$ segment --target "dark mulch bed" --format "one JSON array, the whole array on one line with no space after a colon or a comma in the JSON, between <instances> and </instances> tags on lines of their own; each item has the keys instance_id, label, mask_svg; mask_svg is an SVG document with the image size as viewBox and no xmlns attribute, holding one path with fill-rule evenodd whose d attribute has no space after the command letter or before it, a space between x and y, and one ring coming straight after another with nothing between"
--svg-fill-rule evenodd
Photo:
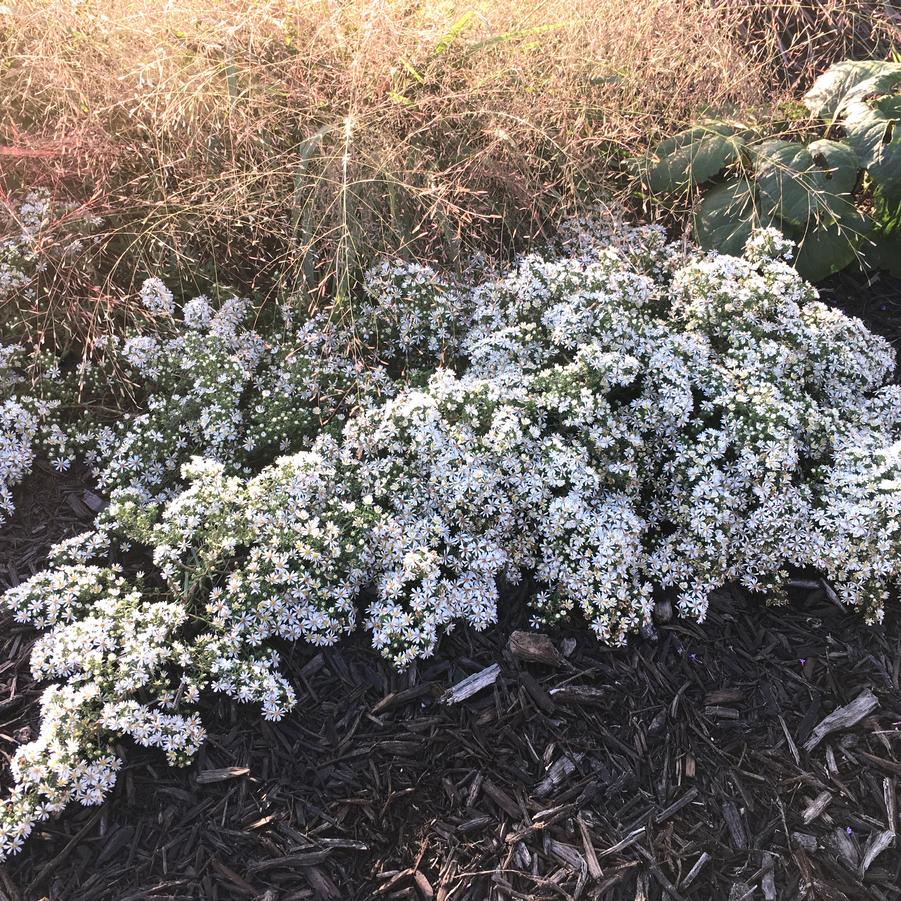
<instances>
[{"instance_id":1,"label":"dark mulch bed","mask_svg":"<svg viewBox=\"0 0 901 901\"><path fill-rule=\"evenodd\" d=\"M438 655L400 676L384 664L361 636L323 653L301 645L287 649L286 666L299 690L299 707L281 724L263 724L254 709L221 702L205 709L210 738L195 765L181 772L167 768L160 755L125 745L126 766L110 801L99 809L74 808L32 836L24 853L0 868L0 899L52 899L411 898L468 901L527 899L901 899L901 851L897 837L901 762L901 618L896 607L878 629L835 607L817 586L798 589L790 607L770 608L733 590L717 595L706 623L672 622L625 650L605 650L583 628L552 635L542 663L512 652L509 638L528 619L523 596L509 598L500 624L483 635L460 629L442 641ZM21 488L16 520L0 532L0 582L16 583L38 568L49 543L86 527L83 472L58 476L44 468ZM33 634L0 619L0 754L7 755L32 734L36 691L28 677L27 654ZM857 289L842 275L822 291L892 339L901 334L897 283L883 283L885 296ZM457 705L441 701L445 689L498 664L496 681ZM873 708L823 736L823 719L870 692Z\"/></svg>"}]
</instances>

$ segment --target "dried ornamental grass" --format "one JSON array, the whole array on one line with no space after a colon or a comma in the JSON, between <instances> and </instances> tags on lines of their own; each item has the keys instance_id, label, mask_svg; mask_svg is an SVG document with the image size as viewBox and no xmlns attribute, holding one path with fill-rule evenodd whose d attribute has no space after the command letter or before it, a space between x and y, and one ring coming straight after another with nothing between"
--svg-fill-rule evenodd
<instances>
[{"instance_id":1,"label":"dried ornamental grass","mask_svg":"<svg viewBox=\"0 0 901 901\"><path fill-rule=\"evenodd\" d=\"M0 144L5 191L43 186L79 206L69 214L105 218L83 255L84 277L73 280L71 271L55 273L53 303L33 304L23 295L0 300L0 313L22 322L17 340L33 341L50 330L88 341L126 313L121 300L146 274L166 275L177 294L204 291L211 280L276 299L303 286L306 302L347 294L349 283L374 260L394 255L456 263L475 247L493 254L529 240L611 180L617 159L644 143L645 137L727 106L759 106L769 98L771 57L751 62L726 8L697 0L523 3L518 0L409 4L348 0L301 3L290 0L140 0L20 0L0 7L0 94L6 99Z\"/></svg>"}]
</instances>

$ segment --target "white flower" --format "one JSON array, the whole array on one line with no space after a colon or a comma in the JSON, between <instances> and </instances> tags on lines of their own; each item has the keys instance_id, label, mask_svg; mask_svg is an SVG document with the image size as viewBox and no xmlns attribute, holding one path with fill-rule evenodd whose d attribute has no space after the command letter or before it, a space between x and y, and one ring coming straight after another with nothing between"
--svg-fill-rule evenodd
<instances>
[{"instance_id":1,"label":"white flower","mask_svg":"<svg viewBox=\"0 0 901 901\"><path fill-rule=\"evenodd\" d=\"M140 295L143 306L151 313L172 316L174 312L174 303L173 294L159 278L151 277L144 281L140 291Z\"/></svg>"},{"instance_id":2,"label":"white flower","mask_svg":"<svg viewBox=\"0 0 901 901\"><path fill-rule=\"evenodd\" d=\"M195 329L204 329L208 328L213 316L213 310L207 297L202 295L192 299L186 303L183 309L183 316L185 324L190 328Z\"/></svg>"}]
</instances>

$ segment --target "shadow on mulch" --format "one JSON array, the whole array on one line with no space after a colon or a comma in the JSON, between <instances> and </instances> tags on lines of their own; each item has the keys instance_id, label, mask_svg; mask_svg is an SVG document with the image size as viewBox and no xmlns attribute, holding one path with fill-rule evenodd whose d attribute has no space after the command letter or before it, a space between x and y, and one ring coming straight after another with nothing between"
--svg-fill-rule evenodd
<instances>
[{"instance_id":1,"label":"shadow on mulch","mask_svg":"<svg viewBox=\"0 0 901 901\"><path fill-rule=\"evenodd\" d=\"M768 608L734 590L719 592L705 624L675 621L626 649L605 650L583 628L554 634L539 663L513 653L507 639L528 620L523 597L510 597L498 626L481 635L462 628L442 640L436 657L398 675L358 635L333 650L286 646L285 668L299 690L299 707L280 724L262 723L256 710L224 701L208 705L204 717L212 732L196 763L186 770L169 769L159 754L123 744L126 765L109 802L99 808L74 807L32 836L23 853L0 868L0 899L109 899L441 899L445 901L536 899L879 899L901 899L901 853L897 836L901 761L901 617L895 608L878 629L837 608L815 587L798 591L790 607ZM19 490L17 516L0 534L0 583L16 583L40 568L48 544L87 527L83 471L60 476L44 467ZM28 676L27 657L34 634L0 619L0 754L7 758L34 730L36 689ZM892 339L901 334L899 283L868 299L841 276L824 286L823 299L847 298L841 305ZM445 689L498 664L496 680L460 704L442 703Z\"/></svg>"}]
</instances>

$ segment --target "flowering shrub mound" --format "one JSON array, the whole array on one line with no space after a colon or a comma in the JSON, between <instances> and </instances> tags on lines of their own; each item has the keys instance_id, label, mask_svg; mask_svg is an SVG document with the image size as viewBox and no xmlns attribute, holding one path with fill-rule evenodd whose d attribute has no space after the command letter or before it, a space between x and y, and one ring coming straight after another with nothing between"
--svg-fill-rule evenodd
<instances>
[{"instance_id":1,"label":"flowering shrub mound","mask_svg":"<svg viewBox=\"0 0 901 901\"><path fill-rule=\"evenodd\" d=\"M113 492L127 488L141 504L163 502L183 485L180 468L193 454L221 462L229 473L251 475L279 454L309 448L316 436L326 433L338 434L349 412L395 393L408 374L451 353L453 336L467 324L467 300L426 266L381 266L367 275L364 298L346 323L319 313L295 328L288 310L283 328L265 336L248 325L249 303L233 297L217 306L204 296L191 299L178 314L172 294L159 279L147 279L141 293L144 306L157 316L158 332L133 336L113 352L144 392L139 413L123 417L116 425L80 432L77 443L87 447L101 487Z\"/></svg>"},{"instance_id":2,"label":"flowering shrub mound","mask_svg":"<svg viewBox=\"0 0 901 901\"><path fill-rule=\"evenodd\" d=\"M55 547L50 568L4 595L17 620L47 630L33 651L34 674L56 683L44 693L41 735L15 755L15 787L0 809L0 855L18 850L34 824L74 799L96 804L116 780L118 737L162 748L172 763L186 763L204 738L197 705L206 691L260 704L265 717L277 720L296 703L295 691L279 670L273 637L330 645L362 622L379 650L399 668L433 652L440 635L461 621L481 630L496 620L500 585L529 576L536 581L535 617L546 622L579 613L602 641L617 644L649 620L655 597L670 591L683 614L703 619L710 591L732 580L779 602L791 568L817 568L845 602L876 622L901 567L901 389L888 383L895 361L888 343L824 304L785 259L792 249L775 231L753 236L742 258L686 252L666 243L660 231L584 222L569 230L557 257L525 256L508 271L469 285L449 285L428 269L389 267L371 274L369 298L351 321L316 319L267 339L243 327L241 305L190 301L177 323L172 299L159 282L146 285L147 301L172 320L172 335L131 339L121 351L149 383L145 412L101 433L95 463L113 496L95 531ZM149 561L141 574L123 564L134 547Z\"/></svg>"}]
</instances>

